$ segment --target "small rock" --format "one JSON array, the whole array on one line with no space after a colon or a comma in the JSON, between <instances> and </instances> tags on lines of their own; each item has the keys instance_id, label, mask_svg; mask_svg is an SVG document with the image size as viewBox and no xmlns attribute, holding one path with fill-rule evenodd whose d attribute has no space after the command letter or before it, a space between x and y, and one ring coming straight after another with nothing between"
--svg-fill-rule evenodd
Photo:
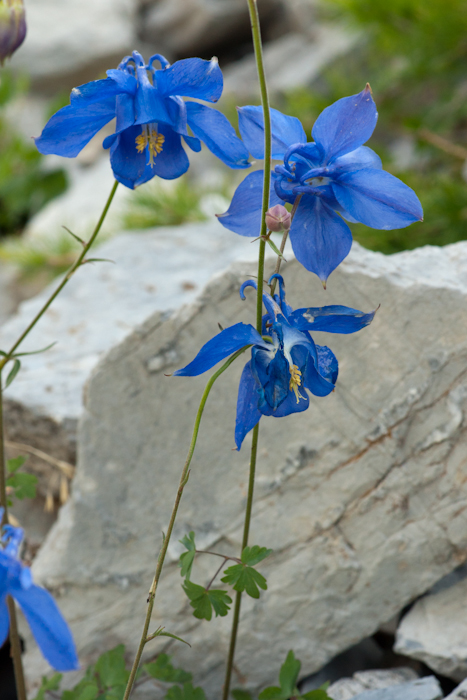
<instances>
[{"instance_id":1,"label":"small rock","mask_svg":"<svg viewBox=\"0 0 467 700\"><path fill-rule=\"evenodd\" d=\"M334 700L350 700L364 691L382 689L394 685L405 684L418 678L414 670L407 667L403 667L385 670L371 670L358 672L354 674L352 678L343 678L332 684L328 689L328 695Z\"/></svg>"},{"instance_id":2,"label":"small rock","mask_svg":"<svg viewBox=\"0 0 467 700\"><path fill-rule=\"evenodd\" d=\"M433 676L428 676L400 685L393 685L389 687L366 691L355 696L354 700L439 700L444 697L441 688L437 679Z\"/></svg>"},{"instance_id":3,"label":"small rock","mask_svg":"<svg viewBox=\"0 0 467 700\"><path fill-rule=\"evenodd\" d=\"M437 592L431 593L419 600L403 619L398 629L395 648L397 652L422 661L436 672L459 682L467 676L467 620L463 612L467 595L467 583L465 567L461 575L465 577L448 588L441 586ZM453 534L463 531L467 524L466 512L460 506L457 510L453 508L452 519L448 527Z\"/></svg>"}]
</instances>

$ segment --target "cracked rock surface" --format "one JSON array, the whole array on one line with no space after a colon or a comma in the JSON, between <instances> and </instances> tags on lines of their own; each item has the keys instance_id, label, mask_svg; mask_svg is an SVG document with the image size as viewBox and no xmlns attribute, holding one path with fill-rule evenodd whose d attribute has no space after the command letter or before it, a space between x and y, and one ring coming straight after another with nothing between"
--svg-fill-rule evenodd
<instances>
[{"instance_id":1,"label":"cracked rock surface","mask_svg":"<svg viewBox=\"0 0 467 700\"><path fill-rule=\"evenodd\" d=\"M367 311L381 304L373 324L356 335L342 336L316 333L316 341L331 346L341 365L336 391L325 399L312 399L309 410L283 419L262 418L255 499L250 543L274 548L274 553L258 567L268 580L268 589L258 601L244 597L236 666L241 675L234 677L233 686L257 689L273 682L289 648L301 659L303 675L310 674L341 651L367 636L467 558L466 410L467 404L467 339L465 333L467 242L439 249L429 247L388 257L356 247L328 282L328 292L294 260L283 266L291 306L344 304ZM84 667L103 651L123 641L132 655L140 635L162 530L166 528L205 378L170 378L163 376L190 361L201 345L222 327L254 318L254 293L242 303L237 292L242 280L257 272L251 263L236 263L228 272L214 279L197 300L169 317L157 312L102 359L89 379L78 438L78 467L70 502L66 504L34 564L35 578L56 592L59 604L73 630ZM151 629L160 625L193 644L151 642L148 655L168 649L177 663L196 673L196 683L204 686L209 700L217 699L223 676L231 618L196 621L183 593L177 561L180 538L191 529L196 530L198 548L237 554L240 547L251 435L239 453L232 451L237 389L243 362L241 358L216 384L207 403L194 460L160 587ZM196 561L192 580L206 584L218 563L206 556ZM46 668L27 637L29 680L32 684Z\"/></svg>"}]
</instances>

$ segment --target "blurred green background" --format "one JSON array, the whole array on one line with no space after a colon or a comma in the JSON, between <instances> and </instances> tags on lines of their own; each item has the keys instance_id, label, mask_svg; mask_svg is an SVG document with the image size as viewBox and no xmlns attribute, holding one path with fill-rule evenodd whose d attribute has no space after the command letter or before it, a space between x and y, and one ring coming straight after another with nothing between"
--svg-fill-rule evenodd
<instances>
[{"instance_id":1,"label":"blurred green background","mask_svg":"<svg viewBox=\"0 0 467 700\"><path fill-rule=\"evenodd\" d=\"M359 92L370 81L379 114L378 126L369 144L382 158L384 167L412 187L421 199L426 219L403 230L375 231L360 225L351 225L355 238L368 248L390 253L427 244L443 245L467 238L467 14L465 0L331 0L327 0L318 7L321 20L342 22L359 35L356 48L327 67L311 86L273 97L272 106L299 118L309 133L316 118L323 108L341 97ZM75 243L69 239L60 249L38 250L21 242L20 234L28 220L48 201L66 190L67 180L64 170L42 170L42 158L31 142L27 144L0 115L0 241L0 256L15 262L28 271L49 264L56 273L68 264ZM122 227L139 229L157 225L170 225L206 218L198 204L203 193L189 173L158 204L148 189L135 194L122 221ZM28 89L25 81L11 78L3 69L0 86L0 108ZM69 100L61 95L50 104L50 114ZM222 108L235 123L234 105L226 101ZM218 189L225 195L228 182Z\"/></svg>"}]
</instances>

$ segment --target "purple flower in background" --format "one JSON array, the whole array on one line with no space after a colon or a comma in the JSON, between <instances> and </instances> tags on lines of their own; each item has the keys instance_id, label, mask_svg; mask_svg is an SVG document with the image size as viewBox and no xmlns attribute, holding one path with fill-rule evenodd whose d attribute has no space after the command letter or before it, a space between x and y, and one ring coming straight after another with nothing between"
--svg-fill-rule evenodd
<instances>
[{"instance_id":1,"label":"purple flower in background","mask_svg":"<svg viewBox=\"0 0 467 700\"><path fill-rule=\"evenodd\" d=\"M4 63L5 59L10 57L19 47L24 41L26 34L26 25L25 12L23 0L0 0L0 65Z\"/></svg>"},{"instance_id":2,"label":"purple flower in background","mask_svg":"<svg viewBox=\"0 0 467 700\"><path fill-rule=\"evenodd\" d=\"M171 65L159 53L151 57L147 65L139 53L134 51L132 55L125 58L116 70L108 70L106 79L93 81L73 89L70 98L70 104L57 112L47 123L40 137L36 139L36 146L41 153L75 157L100 129L116 117L115 132L103 141L104 148L110 148L110 160L115 179L132 189L156 176L166 179L176 179L188 170L189 161L182 144L182 139L195 152L201 151L201 140L221 160L231 168L249 168L247 150L224 115L219 111L198 102L185 102L181 96L216 102L222 94L223 76L216 59L208 61L197 58L183 59ZM154 67L155 61L159 63L160 69Z\"/></svg>"},{"instance_id":3,"label":"purple flower in background","mask_svg":"<svg viewBox=\"0 0 467 700\"><path fill-rule=\"evenodd\" d=\"M322 331L345 334L356 332L366 326L372 321L375 312L365 313L348 307L335 305L318 308L303 308L293 311L286 302L283 279L280 275L273 275L270 280L277 278L279 283L279 295L263 294L263 301L268 313L263 317L263 336L252 325L239 323L223 330L204 345L194 360L185 367L174 372L174 376L196 376L208 370L223 359L246 346L252 346L250 361L245 365L239 385L235 434L236 445L239 451L246 434L253 429L263 415L281 417L306 410L310 404L306 390L317 396L324 397L333 391L338 376L338 362L329 347L316 345L308 331ZM244 289L249 286L256 288L256 283L250 280L241 285L240 296L244 299Z\"/></svg>"},{"instance_id":4,"label":"purple flower in background","mask_svg":"<svg viewBox=\"0 0 467 700\"><path fill-rule=\"evenodd\" d=\"M7 596L14 598L19 605L29 625L37 643L43 655L52 667L59 671L68 671L78 669L79 663L72 635L51 594L46 590L34 584L30 570L18 561L18 552L23 536L23 530L9 525L4 525L1 540L3 547L0 551L0 648L6 640L9 630L9 616L7 604ZM3 509L0 509L0 519L3 515Z\"/></svg>"},{"instance_id":5,"label":"purple flower in background","mask_svg":"<svg viewBox=\"0 0 467 700\"><path fill-rule=\"evenodd\" d=\"M349 253L352 242L351 232L344 220L361 223L376 229L392 229L403 228L423 217L422 207L415 193L399 179L382 170L381 160L372 150L362 145L372 136L378 114L368 85L360 94L340 99L321 113L312 129L313 142L307 143L307 137L299 120L272 109L272 158L284 161L272 174L270 206L286 202L293 203L301 196L290 230L290 239L296 257L305 268L318 275L324 285L329 275ZM229 210L218 218L225 227L243 236L257 237L260 227L263 179L263 171L256 171L247 176L237 189ZM254 158L264 158L264 127L262 107L247 106L239 109L239 127L243 140Z\"/></svg>"}]
</instances>

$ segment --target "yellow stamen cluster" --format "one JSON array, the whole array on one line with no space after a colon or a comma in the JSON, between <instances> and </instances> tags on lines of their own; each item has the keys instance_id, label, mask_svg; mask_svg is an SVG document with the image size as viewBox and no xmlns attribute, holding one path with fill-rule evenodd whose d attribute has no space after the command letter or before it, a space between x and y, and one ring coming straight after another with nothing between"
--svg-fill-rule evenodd
<instances>
[{"instance_id":1,"label":"yellow stamen cluster","mask_svg":"<svg viewBox=\"0 0 467 700\"><path fill-rule=\"evenodd\" d=\"M300 387L302 382L302 375L300 369L295 365L291 365L290 370L291 378L289 384L289 389L293 391L296 397L296 398L298 404L300 398L304 399L305 397L300 394L298 387Z\"/></svg>"},{"instance_id":2,"label":"yellow stamen cluster","mask_svg":"<svg viewBox=\"0 0 467 700\"><path fill-rule=\"evenodd\" d=\"M152 130L147 126L143 128L142 134L135 138L137 152L142 153L147 147L149 150L149 164L153 166L155 157L163 150L163 145L166 138L155 130Z\"/></svg>"}]
</instances>

